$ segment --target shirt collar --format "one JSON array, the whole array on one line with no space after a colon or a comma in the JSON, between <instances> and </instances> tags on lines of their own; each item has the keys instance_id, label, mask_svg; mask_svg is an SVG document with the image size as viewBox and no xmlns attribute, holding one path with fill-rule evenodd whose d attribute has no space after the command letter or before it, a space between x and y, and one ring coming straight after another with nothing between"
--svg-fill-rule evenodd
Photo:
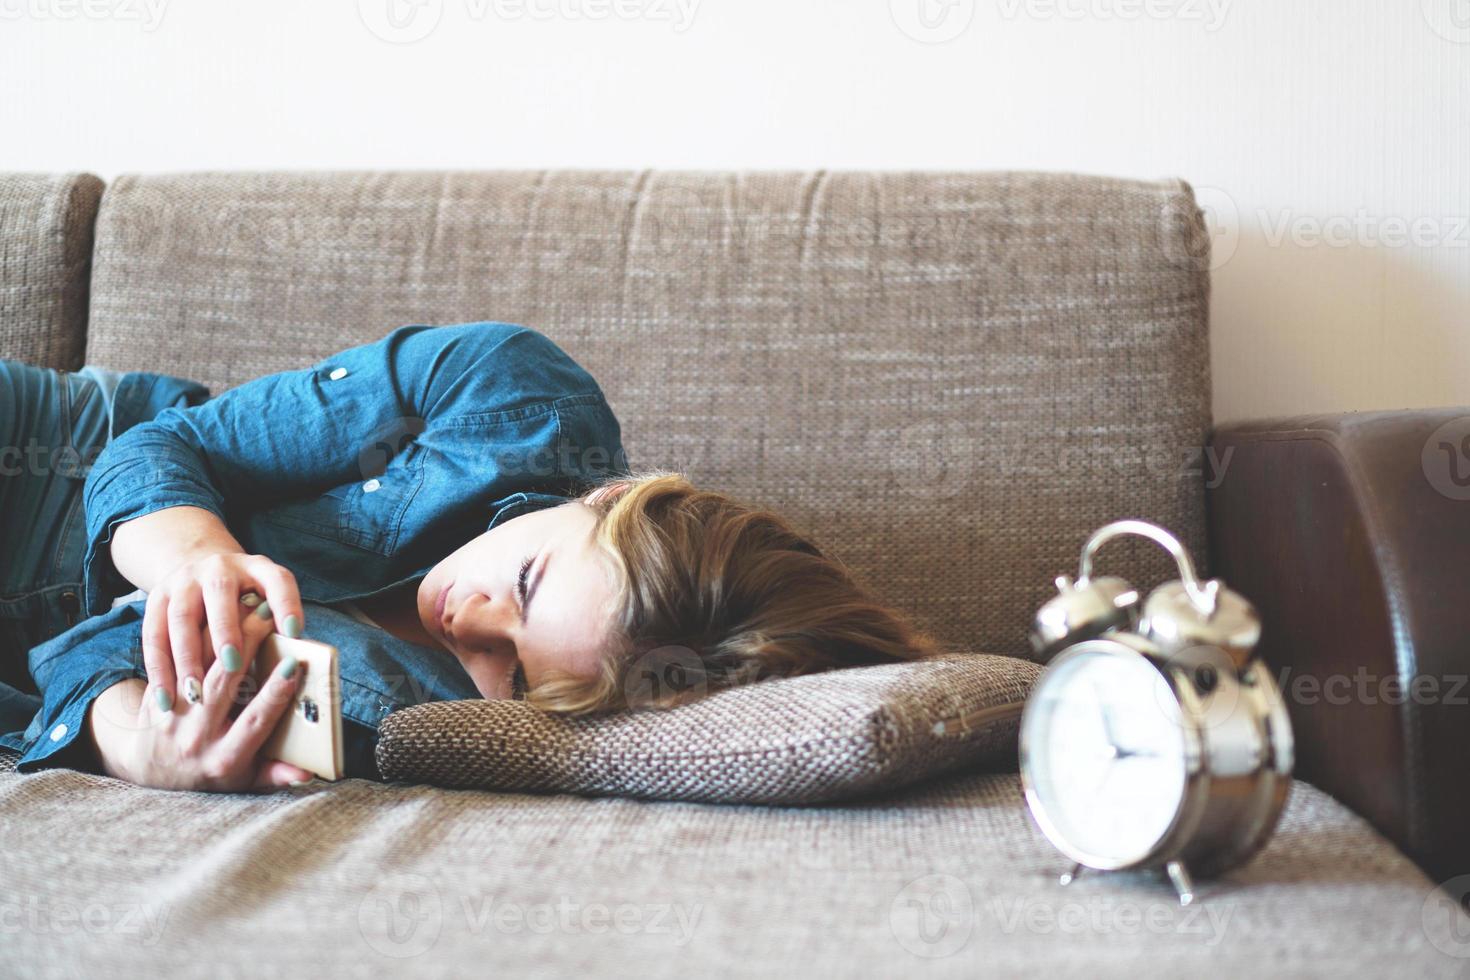
<instances>
[{"instance_id":1,"label":"shirt collar","mask_svg":"<svg viewBox=\"0 0 1470 980\"><path fill-rule=\"evenodd\" d=\"M507 520L522 514L560 505L569 502L572 498L560 495L535 492L517 492L492 504L493 515L485 528L490 530Z\"/></svg>"}]
</instances>

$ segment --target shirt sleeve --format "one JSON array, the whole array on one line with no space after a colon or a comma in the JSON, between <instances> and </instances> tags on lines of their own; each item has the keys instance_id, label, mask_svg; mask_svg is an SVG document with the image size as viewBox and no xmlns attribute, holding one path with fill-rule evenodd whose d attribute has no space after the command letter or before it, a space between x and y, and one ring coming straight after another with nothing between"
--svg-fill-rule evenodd
<instances>
[{"instance_id":1,"label":"shirt sleeve","mask_svg":"<svg viewBox=\"0 0 1470 980\"><path fill-rule=\"evenodd\" d=\"M109 594L127 586L111 561L110 546L116 526L164 508L186 505L208 509L230 527L233 518L282 500L317 494L357 478L375 452L380 435L419 431L441 420L533 406L574 393L601 392L592 376L539 331L513 324L480 322L441 327L407 324L376 341L349 348L309 366L256 378L194 407L170 407L120 433L96 459L83 488L87 541L83 570L87 611L94 615L106 611Z\"/></svg>"},{"instance_id":2,"label":"shirt sleeve","mask_svg":"<svg viewBox=\"0 0 1470 980\"><path fill-rule=\"evenodd\" d=\"M103 616L93 617L29 651L30 670L41 694L42 704L25 733L23 754L17 761L17 771L27 773L48 768L63 767L95 772L99 771L84 729L91 704L104 690L128 678L146 679L141 642L141 619L144 602L118 607Z\"/></svg>"}]
</instances>

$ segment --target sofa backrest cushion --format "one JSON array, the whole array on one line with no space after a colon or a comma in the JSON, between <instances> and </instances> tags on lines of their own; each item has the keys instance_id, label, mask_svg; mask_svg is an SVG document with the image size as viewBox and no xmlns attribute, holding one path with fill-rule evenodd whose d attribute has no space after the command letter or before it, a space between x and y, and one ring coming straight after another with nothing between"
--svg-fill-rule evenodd
<instances>
[{"instance_id":1,"label":"sofa backrest cushion","mask_svg":"<svg viewBox=\"0 0 1470 980\"><path fill-rule=\"evenodd\" d=\"M56 175L0 173L0 357L51 368L74 370L82 366L94 226L103 185L95 175L77 173Z\"/></svg>"},{"instance_id":2,"label":"sofa backrest cushion","mask_svg":"<svg viewBox=\"0 0 1470 980\"><path fill-rule=\"evenodd\" d=\"M1057 574L1072 573L1088 532L1124 515L1154 520L1179 533L1205 564L1199 454L1209 423L1206 238L1188 185L1058 174L1010 173L547 172L224 173L120 178L108 188L99 218L88 360L108 367L161 369L203 382L217 393L260 374L298 367L401 325L493 319L524 323L546 333L597 377L622 422L630 464L683 469L694 481L778 509L848 564L855 574L957 648L1024 654L1026 625ZM1161 553L1120 544L1103 558L1108 571L1154 582L1170 571Z\"/></svg>"}]
</instances>

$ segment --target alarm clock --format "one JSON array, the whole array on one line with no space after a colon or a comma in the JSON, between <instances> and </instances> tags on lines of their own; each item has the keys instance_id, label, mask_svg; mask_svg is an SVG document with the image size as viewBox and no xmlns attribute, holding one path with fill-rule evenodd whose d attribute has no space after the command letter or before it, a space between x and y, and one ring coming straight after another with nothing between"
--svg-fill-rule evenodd
<instances>
[{"instance_id":1,"label":"alarm clock","mask_svg":"<svg viewBox=\"0 0 1470 980\"><path fill-rule=\"evenodd\" d=\"M1060 880L1067 885L1084 867L1106 871L1158 868L1167 874L1183 905L1194 901L1194 876L1211 877L1244 863L1268 841L1286 801L1293 764L1293 737L1284 701L1270 672L1254 652L1261 628L1252 604L1217 580L1200 582L1187 551L1171 533L1149 522L1125 519L1100 528L1084 545L1077 581L1057 578L1058 594L1038 611L1030 634L1033 647L1045 666L1023 708L1019 736L1021 780L1028 808L1041 831L1074 865ZM1107 542L1124 535L1142 536L1163 546L1175 558L1181 580L1162 584L1145 601L1121 578L1092 578L1093 555Z\"/></svg>"}]
</instances>

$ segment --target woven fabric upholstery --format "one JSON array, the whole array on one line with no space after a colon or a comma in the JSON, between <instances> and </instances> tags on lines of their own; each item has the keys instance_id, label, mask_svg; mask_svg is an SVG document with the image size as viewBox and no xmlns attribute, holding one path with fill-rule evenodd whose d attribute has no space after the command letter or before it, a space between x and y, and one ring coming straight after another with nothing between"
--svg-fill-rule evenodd
<instances>
[{"instance_id":1,"label":"woven fabric upholstery","mask_svg":"<svg viewBox=\"0 0 1470 980\"><path fill-rule=\"evenodd\" d=\"M719 173L565 172L229 174L123 177L109 187L99 219L88 360L121 369L165 367L222 391L256 375L296 367L409 322L516 321L544 331L598 377L622 423L631 465L680 468L698 483L777 509L848 564L856 576L957 649L1024 655L1026 625L1058 573L1074 573L1082 543L1094 528L1125 515L1155 520L1180 534L1204 565L1202 478L1197 455L1209 425L1206 265L1200 261L1203 226L1187 184L1030 173ZM1120 542L1102 557L1108 570L1147 585L1175 575L1159 550Z\"/></svg>"},{"instance_id":2,"label":"woven fabric upholstery","mask_svg":"<svg viewBox=\"0 0 1470 980\"><path fill-rule=\"evenodd\" d=\"M519 701L436 702L400 710L384 719L377 751L379 769L386 778L456 787L565 792L658 799L745 803L807 803L836 800L899 787L960 768L1015 769L1019 708L1041 668L1018 658L974 654L776 679L718 692L680 707L577 720L549 715ZM944 722L970 716L969 725Z\"/></svg>"},{"instance_id":3,"label":"woven fabric upholstery","mask_svg":"<svg viewBox=\"0 0 1470 980\"><path fill-rule=\"evenodd\" d=\"M1026 813L1015 774L965 774L892 795L831 807L755 807L469 792L351 780L305 786L262 797L148 790L107 778L57 770L26 776L0 773L0 870L4 973L23 977L244 976L625 977L786 976L971 978L978 976L1181 977L1464 977L1470 918L1359 817L1308 784L1294 784L1276 835L1259 859L1217 881L1199 882L1199 901L1184 910L1159 876L1086 874L1064 889L1056 880L1068 862L1047 843Z\"/></svg>"},{"instance_id":4,"label":"woven fabric upholstery","mask_svg":"<svg viewBox=\"0 0 1470 980\"><path fill-rule=\"evenodd\" d=\"M52 368L77 369L83 362L94 224L103 183L90 174L41 175L37 174L0 174L0 357Z\"/></svg>"}]
</instances>

